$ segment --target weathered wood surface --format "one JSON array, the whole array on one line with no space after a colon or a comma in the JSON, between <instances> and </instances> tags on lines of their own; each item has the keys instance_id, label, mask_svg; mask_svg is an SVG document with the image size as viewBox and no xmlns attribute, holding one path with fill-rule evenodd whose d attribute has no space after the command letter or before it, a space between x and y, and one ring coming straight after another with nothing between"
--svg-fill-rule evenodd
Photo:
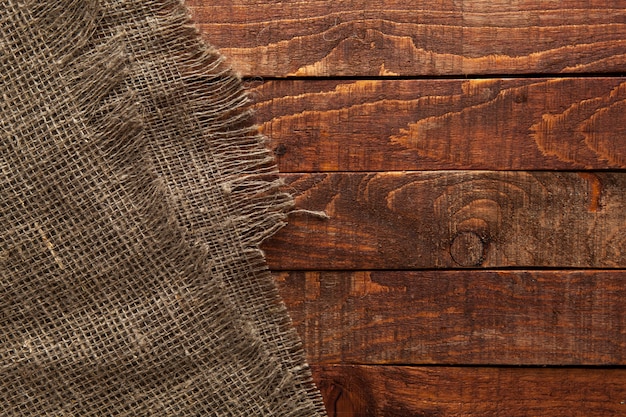
<instances>
[{"instance_id":1,"label":"weathered wood surface","mask_svg":"<svg viewBox=\"0 0 626 417\"><path fill-rule=\"evenodd\" d=\"M601 417L626 415L626 369L601 369L483 368L360 366L314 366L314 373L323 393L329 417L407 417L411 416L516 417L540 416L563 417Z\"/></svg>"},{"instance_id":2,"label":"weathered wood surface","mask_svg":"<svg viewBox=\"0 0 626 417\"><path fill-rule=\"evenodd\" d=\"M297 209L326 212L327 216L299 210L289 215L289 225L263 246L304 343L331 416L597 416L626 415L626 316L623 305L626 286L626 82L618 75L626 71L626 2L604 0L552 2L463 0L319 1L231 1L187 0L199 29L247 79L261 128L269 138L289 190L295 193Z\"/></svg>"},{"instance_id":3,"label":"weathered wood surface","mask_svg":"<svg viewBox=\"0 0 626 417\"><path fill-rule=\"evenodd\" d=\"M395 0L382 2L373 0L354 1L340 0L275 2L271 0L218 2L203 0L187 0L195 21L208 41L219 48L244 75L269 77L293 75L306 76L336 76L435 75L620 72L626 70L626 4L622 1L600 0L573 0L549 3L534 1L517 2L468 0L460 1Z\"/></svg>"},{"instance_id":4,"label":"weathered wood surface","mask_svg":"<svg viewBox=\"0 0 626 417\"><path fill-rule=\"evenodd\" d=\"M589 169L626 168L626 80L619 78L563 78L557 79L421 80L280 80L266 82L251 91L256 103L257 119L276 154L281 172L424 170L447 169L528 170L545 169Z\"/></svg>"},{"instance_id":5,"label":"weathered wood surface","mask_svg":"<svg viewBox=\"0 0 626 417\"><path fill-rule=\"evenodd\" d=\"M443 171L411 172L308 174L286 174L286 190L296 193L296 208L326 212L328 219L302 212L295 212L290 216L288 225L264 245L270 266L275 270L388 269L486 267L626 268L626 173Z\"/></svg>"},{"instance_id":6,"label":"weathered wood surface","mask_svg":"<svg viewBox=\"0 0 626 417\"><path fill-rule=\"evenodd\" d=\"M626 271L348 271L344 272L285 272L276 274L281 293L303 340L309 359L317 364L432 364L467 365L626 365Z\"/></svg>"}]
</instances>

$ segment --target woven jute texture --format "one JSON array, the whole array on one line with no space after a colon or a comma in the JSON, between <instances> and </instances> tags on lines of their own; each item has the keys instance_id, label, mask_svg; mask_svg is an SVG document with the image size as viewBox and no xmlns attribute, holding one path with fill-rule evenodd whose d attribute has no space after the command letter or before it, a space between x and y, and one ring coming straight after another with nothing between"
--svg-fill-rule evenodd
<instances>
[{"instance_id":1,"label":"woven jute texture","mask_svg":"<svg viewBox=\"0 0 626 417\"><path fill-rule=\"evenodd\" d=\"M322 402L313 382L301 346L257 245L282 226L292 198L282 192L273 159L252 123L241 80L224 65L221 55L203 43L189 22L187 12L179 0L0 0L0 416L323 416Z\"/></svg>"}]
</instances>

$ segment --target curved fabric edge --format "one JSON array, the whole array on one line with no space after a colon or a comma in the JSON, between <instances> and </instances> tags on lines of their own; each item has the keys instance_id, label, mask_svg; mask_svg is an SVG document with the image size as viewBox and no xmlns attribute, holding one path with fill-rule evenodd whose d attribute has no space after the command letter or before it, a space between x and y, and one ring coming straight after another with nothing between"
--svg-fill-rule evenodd
<instances>
[{"instance_id":1,"label":"curved fabric edge","mask_svg":"<svg viewBox=\"0 0 626 417\"><path fill-rule=\"evenodd\" d=\"M259 248L260 243L284 225L286 213L294 205L291 196L281 191L281 183L273 156L265 146L265 139L255 127L249 99L238 75L224 63L224 56L204 42L190 19L189 12L179 0L133 1L121 3L102 0L103 4L117 4L112 14L103 18L100 26L104 33L123 33L135 49L131 51L134 61L129 89L135 91L143 107L148 147L154 171L169 191L179 224L185 230L188 241L206 249L213 262L213 272L223 280L225 290L235 307L242 315L252 333L258 335L268 353L280 361L285 371L293 377L295 389L305 398L313 415L326 415L320 393L313 383L302 345ZM165 62L156 77L151 69L155 62ZM169 125L177 126L175 130L165 131L163 127ZM121 28L111 22L125 22Z\"/></svg>"}]
</instances>

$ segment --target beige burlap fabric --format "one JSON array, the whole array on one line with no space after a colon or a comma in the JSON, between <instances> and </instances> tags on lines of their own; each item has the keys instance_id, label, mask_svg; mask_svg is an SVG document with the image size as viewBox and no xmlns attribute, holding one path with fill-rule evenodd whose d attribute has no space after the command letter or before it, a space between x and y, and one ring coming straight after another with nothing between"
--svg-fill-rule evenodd
<instances>
[{"instance_id":1,"label":"beige burlap fabric","mask_svg":"<svg viewBox=\"0 0 626 417\"><path fill-rule=\"evenodd\" d=\"M280 191L275 166L251 122L240 80L225 67L219 54L202 44L179 0L60 0L34 1L0 0L0 416L322 416L324 412L299 342L257 245L281 226L292 199Z\"/></svg>"}]
</instances>

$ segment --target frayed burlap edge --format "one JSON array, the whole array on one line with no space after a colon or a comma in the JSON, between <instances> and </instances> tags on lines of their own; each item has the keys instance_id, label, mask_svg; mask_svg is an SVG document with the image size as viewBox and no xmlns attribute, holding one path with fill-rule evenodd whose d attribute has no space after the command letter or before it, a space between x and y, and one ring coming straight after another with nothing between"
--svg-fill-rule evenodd
<instances>
[{"instance_id":1,"label":"frayed burlap edge","mask_svg":"<svg viewBox=\"0 0 626 417\"><path fill-rule=\"evenodd\" d=\"M292 205L289 196L279 191L280 185L272 159L251 122L246 96L239 79L226 67L216 52L202 44L196 31L190 26L186 11L178 1L135 2L103 2L98 3L98 19L86 19L93 27L70 26L90 33L88 37L78 36L60 46L74 45L74 49L57 54L55 67L76 66L72 60L83 59L90 53L100 57L86 63L73 82L85 87L72 89L73 96L93 98L75 103L94 129L104 132L99 145L110 153L110 174L123 178L119 183L149 199L137 205L147 213L156 210L167 212L168 239L179 235L198 253L204 253L205 262L224 290L223 298L239 312L242 329L261 342L261 348L269 358L277 359L286 380L292 380L294 395L300 395L297 415L323 414L320 397L312 382L300 343L265 265L258 244L282 225L285 211ZM189 130L180 135L178 144L173 137L155 135L168 117L161 117L169 105L157 106L153 103L175 97L174 105L186 107L182 126ZM89 3L95 15L96 2L68 1L55 3L57 7L33 11L34 15L62 20L75 19L79 9ZM154 65L160 61L170 66L161 78L137 81L146 74L142 65ZM139 45L131 28L140 31L154 31L146 37L166 47L156 53L145 44ZM138 172L127 167L142 164L151 167L149 176L138 182ZM220 217L203 200L214 201L217 195L225 210ZM218 246L214 242L215 233L227 236ZM186 259L192 268L202 269L197 260ZM46 2L21 7L45 7ZM95 110L89 106L96 102L104 105ZM59 255L58 268L66 268ZM96 63L101 72L89 71ZM108 84L108 88L98 90L95 86ZM211 100L216 91L220 92L218 100ZM97 90L110 96L98 97ZM76 50L83 50L82 56L76 57ZM118 67L122 61L128 64L123 69ZM34 24L38 18L34 18L27 24Z\"/></svg>"}]
</instances>

